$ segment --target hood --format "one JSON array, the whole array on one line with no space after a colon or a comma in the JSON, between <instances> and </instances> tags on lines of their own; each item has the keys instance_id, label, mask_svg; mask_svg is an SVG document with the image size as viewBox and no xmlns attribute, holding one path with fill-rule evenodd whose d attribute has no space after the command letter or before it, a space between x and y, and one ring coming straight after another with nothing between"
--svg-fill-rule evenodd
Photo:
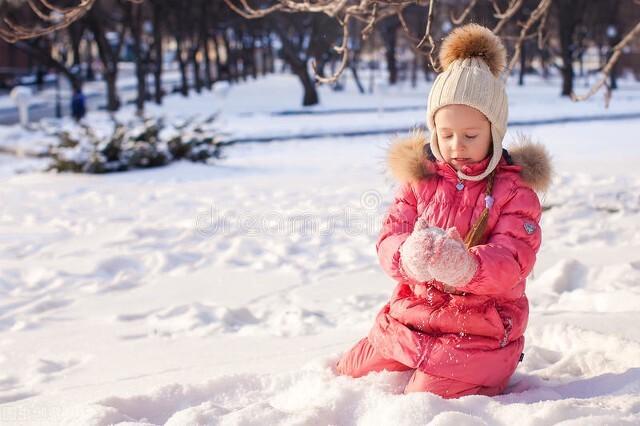
<instances>
[{"instance_id":1,"label":"hood","mask_svg":"<svg viewBox=\"0 0 640 426\"><path fill-rule=\"evenodd\" d=\"M387 152L387 165L392 175L400 182L413 182L428 177L434 173L435 168L432 160L428 158L425 149L428 144L428 138L422 130L416 128L408 136L400 137L392 141ZM508 150L509 156L513 164L521 167L520 175L524 183L531 187L534 191L542 192L546 191L550 185L553 175L551 159L547 150L542 144L533 142L529 136L520 133L515 136L515 141Z\"/></svg>"}]
</instances>

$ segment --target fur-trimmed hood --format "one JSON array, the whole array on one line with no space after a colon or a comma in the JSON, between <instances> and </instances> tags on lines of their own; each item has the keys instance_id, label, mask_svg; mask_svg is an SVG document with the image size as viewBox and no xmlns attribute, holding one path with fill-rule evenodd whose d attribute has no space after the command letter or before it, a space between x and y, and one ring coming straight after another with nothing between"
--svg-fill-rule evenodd
<instances>
[{"instance_id":1,"label":"fur-trimmed hood","mask_svg":"<svg viewBox=\"0 0 640 426\"><path fill-rule=\"evenodd\" d=\"M432 161L427 156L425 148L428 143L428 139L422 130L414 130L408 136L400 137L392 141L387 152L387 164L392 175L400 182L411 182L426 178L433 173ZM518 133L515 143L511 145L508 151L509 156L514 165L522 167L520 174L523 182L536 191L543 192L547 190L553 177L553 170L550 155L543 145L532 141L528 135Z\"/></svg>"}]
</instances>

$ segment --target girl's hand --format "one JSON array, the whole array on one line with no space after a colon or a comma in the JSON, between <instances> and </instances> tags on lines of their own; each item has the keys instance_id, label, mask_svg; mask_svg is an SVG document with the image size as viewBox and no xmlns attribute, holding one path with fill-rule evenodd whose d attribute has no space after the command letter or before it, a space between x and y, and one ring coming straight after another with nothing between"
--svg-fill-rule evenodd
<instances>
[{"instance_id":1,"label":"girl's hand","mask_svg":"<svg viewBox=\"0 0 640 426\"><path fill-rule=\"evenodd\" d=\"M434 251L431 257L429 271L434 278L442 283L452 287L458 287L463 286L471 280L475 274L478 266L475 258L467 249L458 232L455 228L450 228L443 237L438 240L434 246Z\"/></svg>"},{"instance_id":2,"label":"girl's hand","mask_svg":"<svg viewBox=\"0 0 640 426\"><path fill-rule=\"evenodd\" d=\"M432 261L431 257L434 252L435 245L444 233L442 229L438 228L428 227L425 222L420 218L414 227L413 232L405 241L400 248L400 266L402 271L410 278L419 282L425 282L433 280L433 277L429 270L430 265Z\"/></svg>"}]
</instances>

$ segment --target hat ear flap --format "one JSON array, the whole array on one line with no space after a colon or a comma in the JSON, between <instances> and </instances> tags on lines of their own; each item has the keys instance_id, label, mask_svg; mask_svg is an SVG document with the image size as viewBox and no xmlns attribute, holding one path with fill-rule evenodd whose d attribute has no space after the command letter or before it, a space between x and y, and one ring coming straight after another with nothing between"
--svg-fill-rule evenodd
<instances>
[{"instance_id":1,"label":"hat ear flap","mask_svg":"<svg viewBox=\"0 0 640 426\"><path fill-rule=\"evenodd\" d=\"M438 141L437 134L434 128L430 135L429 147L431 151L431 153L435 159L435 160L444 161L444 159L440 151Z\"/></svg>"},{"instance_id":2,"label":"hat ear flap","mask_svg":"<svg viewBox=\"0 0 640 426\"><path fill-rule=\"evenodd\" d=\"M433 153L430 142L427 143L426 142L423 148L424 155L426 156L429 161L435 162L436 160L436 158Z\"/></svg>"}]
</instances>

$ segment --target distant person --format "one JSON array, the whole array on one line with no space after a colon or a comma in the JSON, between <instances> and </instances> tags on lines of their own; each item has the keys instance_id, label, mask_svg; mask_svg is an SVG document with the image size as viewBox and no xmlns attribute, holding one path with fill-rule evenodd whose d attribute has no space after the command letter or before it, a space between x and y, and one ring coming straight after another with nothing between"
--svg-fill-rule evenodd
<instances>
[{"instance_id":1,"label":"distant person","mask_svg":"<svg viewBox=\"0 0 640 426\"><path fill-rule=\"evenodd\" d=\"M86 99L81 89L75 89L71 101L71 112L73 117L76 121L80 121L84 117L86 113Z\"/></svg>"},{"instance_id":2,"label":"distant person","mask_svg":"<svg viewBox=\"0 0 640 426\"><path fill-rule=\"evenodd\" d=\"M376 249L382 269L397 282L389 301L379 311L369 332L341 357L336 366L338 374L358 377L380 370L413 372L403 392L430 392L447 399L476 394L491 396L503 393L524 352L524 334L529 314L529 304L525 292L526 279L533 268L542 237L540 226L541 205L536 191L546 191L551 179L551 162L543 146L525 141L509 152L501 146L506 131L508 104L505 86L500 77L506 62L506 52L501 40L488 29L476 24L469 24L453 31L443 42L440 57L444 70L435 80L428 97L427 118L430 137L418 132L393 144L389 151L389 167L401 184L388 210L376 243Z\"/></svg>"}]
</instances>

